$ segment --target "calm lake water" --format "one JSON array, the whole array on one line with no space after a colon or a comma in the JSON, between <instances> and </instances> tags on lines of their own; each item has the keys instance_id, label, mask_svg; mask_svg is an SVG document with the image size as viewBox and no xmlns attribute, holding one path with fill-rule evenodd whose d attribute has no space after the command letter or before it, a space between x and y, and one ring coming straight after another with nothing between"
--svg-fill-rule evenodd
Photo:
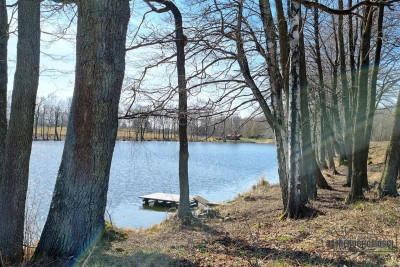
<instances>
[{"instance_id":1,"label":"calm lake water","mask_svg":"<svg viewBox=\"0 0 400 267\"><path fill-rule=\"evenodd\" d=\"M121 227L146 228L165 219L169 214L165 211L156 211L143 209L142 202L139 196L156 192L179 193L178 168L178 160L179 144L175 142L117 142L114 153L111 170L108 198L108 211L114 224ZM269 182L278 183L277 160L274 145L262 144L204 143L189 143L189 151L190 155L189 164L190 195L200 195L211 201L226 201L234 198L237 194L249 189L264 175ZM32 206L39 212L40 224L44 224L48 212L55 183L57 173L61 160L64 142L34 141L33 146L30 167L30 176L27 205Z\"/></svg>"}]
</instances>

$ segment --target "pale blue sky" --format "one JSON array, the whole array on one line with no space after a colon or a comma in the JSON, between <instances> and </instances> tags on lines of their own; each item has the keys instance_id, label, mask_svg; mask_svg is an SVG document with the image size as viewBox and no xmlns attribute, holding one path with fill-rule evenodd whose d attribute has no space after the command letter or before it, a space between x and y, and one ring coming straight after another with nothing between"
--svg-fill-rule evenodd
<instances>
[{"instance_id":1,"label":"pale blue sky","mask_svg":"<svg viewBox=\"0 0 400 267\"><path fill-rule=\"evenodd\" d=\"M39 83L38 96L46 96L51 93L56 93L57 96L61 98L67 98L72 96L73 88L75 61L75 50L74 45L64 40L60 40L50 43L52 38L49 34L41 33L41 47L40 70L41 73ZM8 74L9 78L8 83L8 90L10 96L13 86L15 68L17 41L17 37L15 33L10 35L8 46ZM41 25L44 32L51 32L55 29L55 25L52 25L53 21L49 20L47 21L43 21ZM14 31L16 27L15 19L12 21L10 31ZM55 56L59 59L53 59L49 56ZM11 10L9 10L9 20L11 15ZM64 60L60 60L61 57L66 57ZM69 59L66 62L65 59Z\"/></svg>"},{"instance_id":2,"label":"pale blue sky","mask_svg":"<svg viewBox=\"0 0 400 267\"><path fill-rule=\"evenodd\" d=\"M41 73L39 81L38 98L47 96L52 93L59 98L66 99L72 96L74 87L75 55L75 41L76 23L69 24L69 18L73 17L72 9L70 5L70 12L65 13L61 12L46 18L52 12L47 12L44 6L50 2L42 1L41 48L40 69ZM139 77L145 66L161 56L170 56L174 51L161 52L149 47L133 51L127 52L126 81L133 77ZM148 72L147 78L143 88L156 91L160 88L167 86L171 83L173 87L177 84L175 79L174 64L170 65L165 65ZM9 80L8 89L10 97L13 86L13 80L15 69L17 38L16 33L11 33L8 46ZM146 22L155 25L156 29L160 29L166 32L171 32L174 26L174 24L170 14L161 14L151 13L146 16ZM148 6L142 1L131 1L132 11L129 30L130 36L135 32L135 28L140 24L144 13L150 10ZM217 98L219 93L213 85L208 88L203 88L200 94L193 97L189 100L193 104L200 100L206 102L210 98ZM68 29L66 32L67 40L62 39L50 34L64 30L69 25ZM15 31L17 24L16 12L11 23L10 32ZM146 100L137 98L137 102L141 105L146 105ZM184 9L191 9L184 2L178 1ZM187 65L187 73L194 70L188 63ZM128 36L127 47L132 39ZM9 20L13 10L9 9ZM191 21L184 21L185 24L190 25ZM10 4L11 0L6 3Z\"/></svg>"}]
</instances>

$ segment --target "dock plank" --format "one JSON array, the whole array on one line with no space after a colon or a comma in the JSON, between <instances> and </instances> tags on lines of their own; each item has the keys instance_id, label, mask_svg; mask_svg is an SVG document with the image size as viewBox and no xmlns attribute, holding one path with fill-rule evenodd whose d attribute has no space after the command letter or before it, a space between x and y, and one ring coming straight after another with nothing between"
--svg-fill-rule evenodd
<instances>
[{"instance_id":1,"label":"dock plank","mask_svg":"<svg viewBox=\"0 0 400 267\"><path fill-rule=\"evenodd\" d=\"M211 207L214 206L225 205L228 203L222 202L211 202L204 198L200 196L195 196L194 199L196 201L202 204L202 205Z\"/></svg>"},{"instance_id":2,"label":"dock plank","mask_svg":"<svg viewBox=\"0 0 400 267\"><path fill-rule=\"evenodd\" d=\"M166 202L179 203L180 197L178 194L164 193L154 193L152 194L151 194L143 196L139 196L139 198L141 198L144 200L154 200ZM189 196L189 200L192 201L194 201L194 197L193 196Z\"/></svg>"},{"instance_id":3,"label":"dock plank","mask_svg":"<svg viewBox=\"0 0 400 267\"><path fill-rule=\"evenodd\" d=\"M195 196L194 199L195 200L202 204L206 206L209 205L210 202L204 198L200 196Z\"/></svg>"}]
</instances>

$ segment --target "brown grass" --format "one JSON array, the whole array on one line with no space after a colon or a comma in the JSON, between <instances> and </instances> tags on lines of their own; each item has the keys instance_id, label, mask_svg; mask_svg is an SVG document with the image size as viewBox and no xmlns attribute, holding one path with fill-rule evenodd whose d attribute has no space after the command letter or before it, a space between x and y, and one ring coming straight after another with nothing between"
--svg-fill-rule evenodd
<instances>
[{"instance_id":1,"label":"brown grass","mask_svg":"<svg viewBox=\"0 0 400 267\"><path fill-rule=\"evenodd\" d=\"M126 129L119 129L117 133L117 140L122 141L136 141L136 132L133 130L130 131ZM231 141L227 140L227 142L238 143L252 143L273 144L275 140L271 139L259 139L245 138L241 138L241 140L235 141ZM157 134L145 132L144 137L145 141L163 141L161 134L159 139ZM54 140L55 134L55 127L47 127L47 125L44 129L44 138L46 138L48 132L49 140ZM59 137L64 141L66 136L67 127L63 127L61 132L61 127L57 127ZM188 135L189 141L193 141L206 142L206 138L203 136L194 136L191 140L191 136ZM171 134L169 135L165 134L165 138L170 137L166 140L171 141L178 141L179 139L178 134ZM207 138L207 142L222 142L223 139L212 136ZM42 128L38 126L37 136L38 140L42 140ZM138 134L138 140L140 140L140 134ZM33 135L34 137L34 130Z\"/></svg>"},{"instance_id":2,"label":"brown grass","mask_svg":"<svg viewBox=\"0 0 400 267\"><path fill-rule=\"evenodd\" d=\"M104 241L96 247L90 258L86 262L86 266L400 266L400 252L382 253L366 253L358 252L330 253L321 251L320 241L330 230L344 230L380 234L398 234L400 230L400 199L387 199L380 201L376 200L374 188L366 193L367 200L353 205L345 205L344 200L350 189L344 187L346 167L339 166L337 175L324 174L334 191L319 190L317 200L310 202L309 207L315 211L314 215L304 219L278 221L282 208L280 187L261 180L251 191L243 193L228 205L216 208L217 217L210 219L194 219L190 226L182 226L174 218L145 230L128 230L125 240ZM386 143L372 143L370 157L371 163L368 168L371 183L378 180L382 170Z\"/></svg>"}]
</instances>

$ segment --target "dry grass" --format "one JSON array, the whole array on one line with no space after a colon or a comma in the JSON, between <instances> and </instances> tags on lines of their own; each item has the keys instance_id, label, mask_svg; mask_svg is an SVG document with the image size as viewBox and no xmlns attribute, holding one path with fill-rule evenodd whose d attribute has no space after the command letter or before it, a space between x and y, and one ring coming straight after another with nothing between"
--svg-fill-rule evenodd
<instances>
[{"instance_id":1,"label":"dry grass","mask_svg":"<svg viewBox=\"0 0 400 267\"><path fill-rule=\"evenodd\" d=\"M94 251L85 266L400 266L400 252L382 253L363 253L359 252L331 253L321 251L320 241L330 230L344 230L380 234L398 234L400 230L400 199L387 199L380 201L376 200L374 189L366 193L367 201L347 206L344 201L349 189L344 187L346 167L338 167L339 175L333 176L325 172L328 181L335 190L319 190L317 199L308 205L317 213L306 219L278 221L282 208L280 187L276 185L270 185L263 179L251 191L243 193L228 205L216 209L217 217L210 219L194 219L190 226L183 226L173 219L161 223L146 230L128 230L124 239L103 241ZM379 178L382 169L386 143L373 143L371 147L371 163L368 167L371 182Z\"/></svg>"},{"instance_id":2,"label":"dry grass","mask_svg":"<svg viewBox=\"0 0 400 267\"><path fill-rule=\"evenodd\" d=\"M136 132L133 130L130 131L126 129L119 129L117 133L117 140L122 141L136 141ZM238 143L252 143L273 144L275 140L271 139L261 139L241 138L241 140L235 141L231 141L227 140L227 142ZM193 137L189 135L188 137L189 141L210 142L222 142L221 138L214 137L212 136L207 138L207 139L203 136L195 136ZM147 141L164 141L161 134L159 139L158 131L156 134L146 132L144 135L144 139ZM55 127L49 127L45 126L43 131L45 140L47 137L47 132L48 134L49 140L54 140L55 134ZM61 140L65 140L66 135L67 127L63 127L61 132L61 127L57 127L58 134L61 138ZM179 137L178 134L165 135L166 140L171 141L178 141ZM42 140L42 128L38 126L38 130L37 134L38 140ZM140 140L140 134L138 134L138 140ZM34 130L33 133L34 136Z\"/></svg>"}]
</instances>

